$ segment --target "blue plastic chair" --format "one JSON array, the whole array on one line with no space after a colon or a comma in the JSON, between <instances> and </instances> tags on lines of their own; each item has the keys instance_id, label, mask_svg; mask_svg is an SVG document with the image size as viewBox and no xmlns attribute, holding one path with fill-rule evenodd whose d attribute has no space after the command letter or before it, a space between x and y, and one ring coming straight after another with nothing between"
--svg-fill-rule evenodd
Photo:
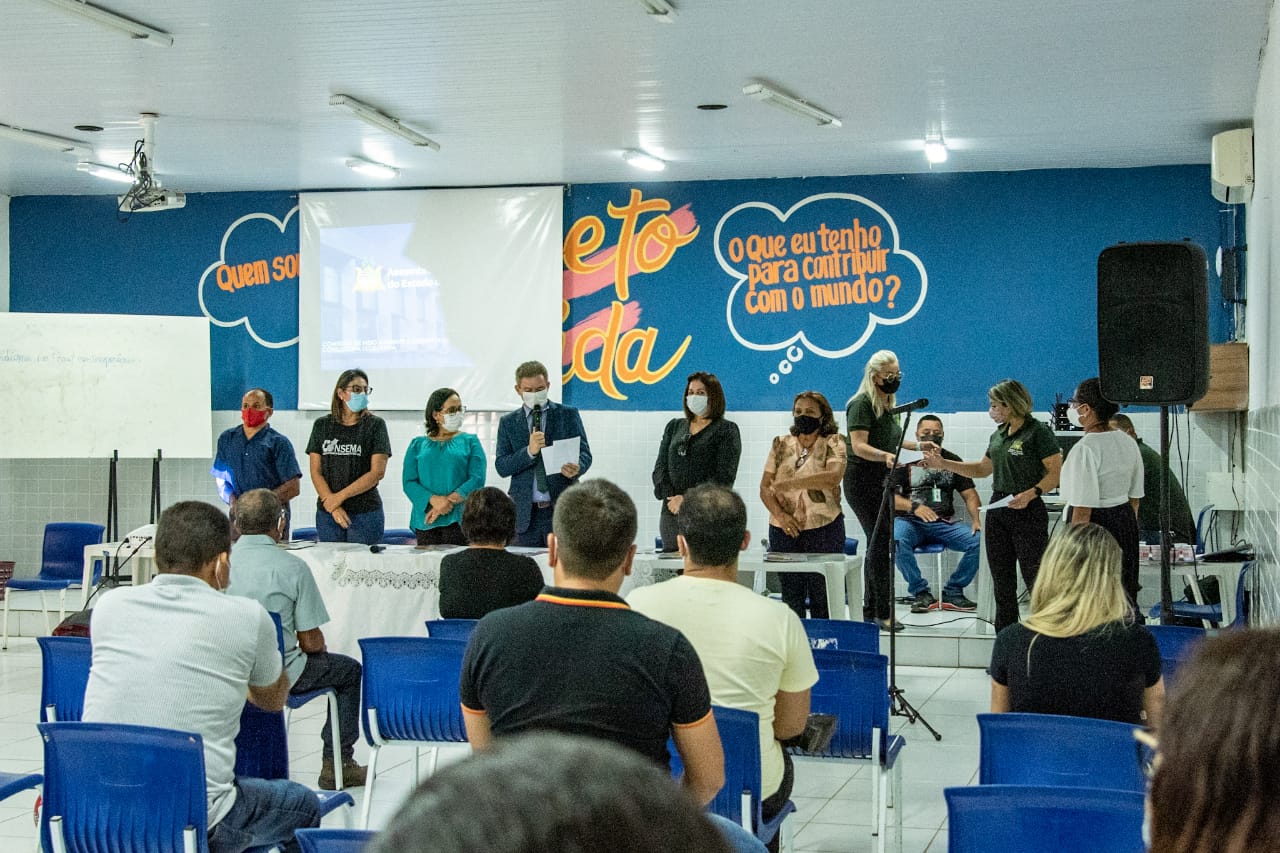
<instances>
[{"instance_id":1,"label":"blue plastic chair","mask_svg":"<svg viewBox=\"0 0 1280 853\"><path fill-rule=\"evenodd\" d=\"M417 545L417 540L416 535L411 529L391 529L385 530L381 540L381 544L390 545Z\"/></svg>"},{"instance_id":2,"label":"blue plastic chair","mask_svg":"<svg viewBox=\"0 0 1280 853\"><path fill-rule=\"evenodd\" d=\"M846 537L844 547L844 554L847 556L856 556L858 547L858 540L850 537Z\"/></svg>"},{"instance_id":3,"label":"blue plastic chair","mask_svg":"<svg viewBox=\"0 0 1280 853\"><path fill-rule=\"evenodd\" d=\"M373 830L311 828L296 830L295 836L303 853L362 853L378 834Z\"/></svg>"},{"instance_id":4,"label":"blue plastic chair","mask_svg":"<svg viewBox=\"0 0 1280 853\"><path fill-rule=\"evenodd\" d=\"M1145 849L1141 835L1144 795L1131 791L1003 785L944 788L948 817L948 853L988 853L992 851L1016 851L1020 853L1141 853Z\"/></svg>"},{"instance_id":5,"label":"blue plastic chair","mask_svg":"<svg viewBox=\"0 0 1280 853\"><path fill-rule=\"evenodd\" d=\"M318 535L317 528L313 527L295 528L291 534L292 541L307 541L314 542L318 541Z\"/></svg>"},{"instance_id":6,"label":"blue plastic chair","mask_svg":"<svg viewBox=\"0 0 1280 853\"><path fill-rule=\"evenodd\" d=\"M81 720L85 693L91 664L92 650L90 639L81 637L51 637L36 638L41 650L42 664L41 699L40 718L42 722L73 722Z\"/></svg>"},{"instance_id":7,"label":"blue plastic chair","mask_svg":"<svg viewBox=\"0 0 1280 853\"><path fill-rule=\"evenodd\" d=\"M794 754L827 759L870 761L872 765L871 780L872 834L878 836L878 851L884 852L889 801L901 804L901 768L896 761L905 743L902 736L889 736L888 657L881 655L855 651L815 649L813 655L820 681L811 689L811 712L836 715L838 721L836 731L827 749L819 753L808 753L793 749ZM902 851L902 808L895 808L896 848Z\"/></svg>"},{"instance_id":8,"label":"blue plastic chair","mask_svg":"<svg viewBox=\"0 0 1280 853\"><path fill-rule=\"evenodd\" d=\"M0 772L0 801L6 800L10 797L27 790L38 790L44 781L41 773L16 773Z\"/></svg>"},{"instance_id":9,"label":"blue plastic chair","mask_svg":"<svg viewBox=\"0 0 1280 853\"><path fill-rule=\"evenodd\" d=\"M322 697L326 699L328 707L331 742L335 749L335 788L340 791L344 789L344 782L341 755L337 750L341 742L341 734L336 689L327 687L296 694L290 693L286 700L286 709L284 717L286 731L290 721L291 711L301 707L314 700ZM275 612L269 612L276 629L278 649L283 653L283 631L281 616Z\"/></svg>"},{"instance_id":10,"label":"blue plastic chair","mask_svg":"<svg viewBox=\"0 0 1280 853\"><path fill-rule=\"evenodd\" d=\"M268 711L246 702L242 710L239 731L235 739L236 759L234 771L236 776L272 780L289 779L289 762L288 741L283 711ZM354 799L348 792L341 790L331 792L315 790L322 817L345 805L354 809ZM350 826L350 810L343 813L344 824Z\"/></svg>"},{"instance_id":11,"label":"blue plastic chair","mask_svg":"<svg viewBox=\"0 0 1280 853\"><path fill-rule=\"evenodd\" d=\"M1176 600L1173 604L1174 615L1185 618L1201 620L1205 628L1212 627L1216 628L1222 623L1223 615L1221 604L1199 604ZM1235 616L1229 627L1243 627L1249 625L1249 609L1246 595L1248 574L1254 567L1255 561L1243 563L1236 587L1235 598L1236 605ZM1161 620L1162 604L1157 602L1150 610L1150 617L1154 620Z\"/></svg>"},{"instance_id":12,"label":"blue plastic chair","mask_svg":"<svg viewBox=\"0 0 1280 853\"><path fill-rule=\"evenodd\" d=\"M367 828L376 779L377 765L383 747L391 745L410 746L414 748L412 785L419 780L419 749L430 748L430 773L435 771L438 747L442 744L467 742L459 694L462 659L467 644L457 640L416 637L386 637L359 639L363 662L363 716L366 739L371 748L360 828Z\"/></svg>"},{"instance_id":13,"label":"blue plastic chair","mask_svg":"<svg viewBox=\"0 0 1280 853\"><path fill-rule=\"evenodd\" d=\"M854 651L879 654L880 632L875 622L806 618L801 620L812 649L832 649L844 651Z\"/></svg>"},{"instance_id":14,"label":"blue plastic chair","mask_svg":"<svg viewBox=\"0 0 1280 853\"><path fill-rule=\"evenodd\" d=\"M54 522L45 525L40 574L33 578L11 578L7 585L7 592L22 591L39 591L48 634L56 627L50 623L46 592L59 589L59 623L66 618L66 593L68 588L80 585L83 579L85 546L102 543L104 526L99 524L72 522ZM4 600L3 636L0 640L0 648L7 648L9 612L10 608L9 595L5 594Z\"/></svg>"},{"instance_id":15,"label":"blue plastic chair","mask_svg":"<svg viewBox=\"0 0 1280 853\"><path fill-rule=\"evenodd\" d=\"M465 642L469 641L471 635L479 620L473 619L437 619L425 621L427 635L432 638L439 639L459 640Z\"/></svg>"},{"instance_id":16,"label":"blue plastic chair","mask_svg":"<svg viewBox=\"0 0 1280 853\"><path fill-rule=\"evenodd\" d=\"M1145 792L1145 777L1142 771L1143 749L1133 737L1134 725L1112 721L1046 714L1022 713L985 713L977 715L980 737L979 784L1094 788Z\"/></svg>"},{"instance_id":17,"label":"blue plastic chair","mask_svg":"<svg viewBox=\"0 0 1280 853\"><path fill-rule=\"evenodd\" d=\"M54 852L71 849L79 853L104 853L127 850L139 853L207 853L206 785L202 739L197 734L140 726L87 722L37 723L44 742L45 783L41 825L43 849Z\"/></svg>"},{"instance_id":18,"label":"blue plastic chair","mask_svg":"<svg viewBox=\"0 0 1280 853\"><path fill-rule=\"evenodd\" d=\"M759 715L753 712L717 706L713 706L714 717L719 733L724 755L725 784L707 808L711 812L722 816L742 826L767 845L782 828L783 834L781 849L792 850L790 824L785 824L785 818L796 810L795 804L789 800L772 820L766 823L762 820L761 810L762 794Z\"/></svg>"},{"instance_id":19,"label":"blue plastic chair","mask_svg":"<svg viewBox=\"0 0 1280 853\"><path fill-rule=\"evenodd\" d=\"M913 553L918 556L935 556L936 572L936 584L933 588L937 590L938 597L942 595L944 584L943 574L944 564L943 556L947 549L941 543L929 543L913 549Z\"/></svg>"},{"instance_id":20,"label":"blue plastic chair","mask_svg":"<svg viewBox=\"0 0 1280 853\"><path fill-rule=\"evenodd\" d=\"M1197 518L1196 525L1196 537L1195 548L1197 554L1204 554L1206 549L1206 534L1208 525L1207 521L1212 522L1215 505L1209 504L1202 508Z\"/></svg>"},{"instance_id":21,"label":"blue plastic chair","mask_svg":"<svg viewBox=\"0 0 1280 853\"><path fill-rule=\"evenodd\" d=\"M1162 670L1166 692L1171 688L1176 679L1176 674L1181 665L1194 654L1196 646L1206 638L1204 629L1182 626L1148 625L1147 629L1155 638L1161 658Z\"/></svg>"}]
</instances>

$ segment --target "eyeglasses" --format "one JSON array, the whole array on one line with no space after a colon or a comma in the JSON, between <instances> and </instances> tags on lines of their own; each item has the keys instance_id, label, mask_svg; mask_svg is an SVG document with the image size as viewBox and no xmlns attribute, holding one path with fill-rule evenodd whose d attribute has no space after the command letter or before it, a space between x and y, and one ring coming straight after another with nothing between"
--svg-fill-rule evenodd
<instances>
[{"instance_id":1,"label":"eyeglasses","mask_svg":"<svg viewBox=\"0 0 1280 853\"><path fill-rule=\"evenodd\" d=\"M887 381L898 380L902 379L904 374L900 371L892 374L882 374L878 376L879 379Z\"/></svg>"},{"instance_id":2,"label":"eyeglasses","mask_svg":"<svg viewBox=\"0 0 1280 853\"><path fill-rule=\"evenodd\" d=\"M1135 728L1132 733L1134 738L1138 745L1140 767L1146 779L1150 781L1161 766L1162 758L1159 747L1159 741L1150 731Z\"/></svg>"},{"instance_id":3,"label":"eyeglasses","mask_svg":"<svg viewBox=\"0 0 1280 853\"><path fill-rule=\"evenodd\" d=\"M453 407L445 408L441 410L444 414L456 414L460 413L464 414L468 411L466 407L460 405Z\"/></svg>"},{"instance_id":4,"label":"eyeglasses","mask_svg":"<svg viewBox=\"0 0 1280 853\"><path fill-rule=\"evenodd\" d=\"M678 456L683 457L687 455L690 438L687 437L679 439L676 445L676 451Z\"/></svg>"},{"instance_id":5,"label":"eyeglasses","mask_svg":"<svg viewBox=\"0 0 1280 853\"><path fill-rule=\"evenodd\" d=\"M343 389L349 393L358 394L372 394L373 390L371 386L358 386L350 385Z\"/></svg>"}]
</instances>

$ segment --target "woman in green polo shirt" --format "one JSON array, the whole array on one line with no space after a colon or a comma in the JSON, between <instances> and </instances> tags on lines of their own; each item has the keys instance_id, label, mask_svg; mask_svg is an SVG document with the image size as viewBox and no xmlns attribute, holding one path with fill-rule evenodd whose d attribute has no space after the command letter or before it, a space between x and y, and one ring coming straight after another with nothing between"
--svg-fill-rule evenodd
<instances>
[{"instance_id":1,"label":"woman in green polo shirt","mask_svg":"<svg viewBox=\"0 0 1280 853\"><path fill-rule=\"evenodd\" d=\"M986 514L984 535L996 606L995 627L997 632L1019 620L1017 585L1017 571L1019 567L1028 591L1033 588L1040 561L1048 542L1048 513L1040 496L1058 486L1062 463L1062 454L1052 430L1045 424L1032 417L1032 399L1026 388L1017 380L1005 379L989 389L989 416L999 425L990 438L987 453L978 462L958 462L945 459L937 449L926 451L925 463L927 467L951 471L974 479L993 475L992 503L1010 497L1007 507L989 510Z\"/></svg>"}]
</instances>

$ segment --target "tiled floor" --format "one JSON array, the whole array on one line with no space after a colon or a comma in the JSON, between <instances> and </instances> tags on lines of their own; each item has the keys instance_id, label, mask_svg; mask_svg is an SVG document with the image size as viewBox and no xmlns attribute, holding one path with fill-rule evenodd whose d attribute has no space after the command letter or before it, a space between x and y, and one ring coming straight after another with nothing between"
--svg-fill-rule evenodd
<instances>
[{"instance_id":1,"label":"tiled floor","mask_svg":"<svg viewBox=\"0 0 1280 853\"><path fill-rule=\"evenodd\" d=\"M946 819L942 788L975 782L978 763L978 732L974 715L989 707L989 680L982 669L898 667L898 683L908 699L944 737L937 743L920 724L910 725L898 716L893 727L908 740L903 752L903 848L906 853L937 853L946 849ZM876 841L870 834L870 781L865 764L798 760L794 796L798 811L792 818L799 851L874 851ZM0 657L0 770L39 771L42 748L34 724L38 717L40 656L34 639L15 639ZM318 732L324 720L324 702L317 701L295 713L289 734L294 779L313 786L320 762ZM373 826L385 824L409 790L410 752L391 748L384 756L372 811ZM0 849L6 853L35 850L35 831L32 819L34 793L27 792L0 803ZM465 748L448 749L442 755L442 764L465 754ZM363 764L368 758L362 741L356 754ZM358 809L364 789L354 789ZM340 826L340 819L332 815L328 822Z\"/></svg>"}]
</instances>

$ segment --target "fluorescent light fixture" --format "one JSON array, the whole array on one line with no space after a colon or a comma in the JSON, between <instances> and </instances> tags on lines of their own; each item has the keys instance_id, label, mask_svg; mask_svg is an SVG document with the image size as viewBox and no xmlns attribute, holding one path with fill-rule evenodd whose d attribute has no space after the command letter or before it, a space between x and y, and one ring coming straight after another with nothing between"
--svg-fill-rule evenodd
<instances>
[{"instance_id":1,"label":"fluorescent light fixture","mask_svg":"<svg viewBox=\"0 0 1280 853\"><path fill-rule=\"evenodd\" d=\"M25 129L10 125L0 124L0 138L5 138L65 153L74 153L81 156L90 155L90 147L82 143L63 137Z\"/></svg>"},{"instance_id":2,"label":"fluorescent light fixture","mask_svg":"<svg viewBox=\"0 0 1280 853\"><path fill-rule=\"evenodd\" d=\"M842 122L836 116L801 99L786 94L761 83L753 83L743 87L743 94L810 120L815 121L819 126L842 127Z\"/></svg>"},{"instance_id":3,"label":"fluorescent light fixture","mask_svg":"<svg viewBox=\"0 0 1280 853\"><path fill-rule=\"evenodd\" d=\"M627 150L623 152L622 157L626 162L634 167L644 170L657 172L665 169L666 165L665 161L652 155L636 150Z\"/></svg>"},{"instance_id":4,"label":"fluorescent light fixture","mask_svg":"<svg viewBox=\"0 0 1280 853\"><path fill-rule=\"evenodd\" d=\"M132 172L120 167L116 167L98 163L81 161L76 165L77 170L88 173L90 175L108 180L131 184L136 180Z\"/></svg>"},{"instance_id":5,"label":"fluorescent light fixture","mask_svg":"<svg viewBox=\"0 0 1280 853\"><path fill-rule=\"evenodd\" d=\"M397 177L400 170L391 166L357 157L346 160L346 166L356 172L367 177L387 180Z\"/></svg>"},{"instance_id":6,"label":"fluorescent light fixture","mask_svg":"<svg viewBox=\"0 0 1280 853\"><path fill-rule=\"evenodd\" d=\"M171 47L175 39L170 34L103 8L80 0L42 0L47 4L84 18L101 26L125 33L134 39L144 40L153 45Z\"/></svg>"},{"instance_id":7,"label":"fluorescent light fixture","mask_svg":"<svg viewBox=\"0 0 1280 853\"><path fill-rule=\"evenodd\" d=\"M655 22L668 23L672 23L677 14L676 8L667 0L639 0L640 4L644 9L646 14Z\"/></svg>"},{"instance_id":8,"label":"fluorescent light fixture","mask_svg":"<svg viewBox=\"0 0 1280 853\"><path fill-rule=\"evenodd\" d=\"M334 94L329 101L330 105L346 107L359 119L373 126L400 137L416 146L430 148L436 151L440 151L440 145L403 124L398 119L383 112L372 106L345 94Z\"/></svg>"},{"instance_id":9,"label":"fluorescent light fixture","mask_svg":"<svg viewBox=\"0 0 1280 853\"><path fill-rule=\"evenodd\" d=\"M941 136L941 134L936 136L927 136L924 145L924 151L927 161L931 164L940 164L945 162L948 158L948 150Z\"/></svg>"}]
</instances>

